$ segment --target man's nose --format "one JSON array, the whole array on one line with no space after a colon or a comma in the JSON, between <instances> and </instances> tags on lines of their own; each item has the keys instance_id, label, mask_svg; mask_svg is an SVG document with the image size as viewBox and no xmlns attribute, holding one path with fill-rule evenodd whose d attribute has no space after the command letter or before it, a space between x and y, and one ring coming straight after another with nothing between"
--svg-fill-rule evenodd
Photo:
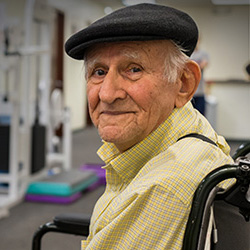
<instances>
[{"instance_id":1,"label":"man's nose","mask_svg":"<svg viewBox=\"0 0 250 250\"><path fill-rule=\"evenodd\" d=\"M125 99L127 95L125 90L124 89L125 80L123 78L119 73L113 70L109 70L104 79L102 83L100 88L99 95L100 100L106 103L110 104L114 102L115 100L120 99Z\"/></svg>"}]
</instances>

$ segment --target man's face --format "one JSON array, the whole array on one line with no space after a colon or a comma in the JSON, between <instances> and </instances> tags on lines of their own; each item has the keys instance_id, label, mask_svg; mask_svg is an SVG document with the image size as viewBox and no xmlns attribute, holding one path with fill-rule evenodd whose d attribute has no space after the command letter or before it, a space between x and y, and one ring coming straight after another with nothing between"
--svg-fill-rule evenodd
<instances>
[{"instance_id":1,"label":"man's face","mask_svg":"<svg viewBox=\"0 0 250 250\"><path fill-rule=\"evenodd\" d=\"M87 91L90 115L94 124L98 129L100 135L103 140L114 143L121 152L123 152L142 140L158 127L171 113L174 109L176 96L179 90L180 83L168 83L164 76L164 58L167 54L166 41L150 41L146 42L132 42L110 43L95 46L88 51L86 59L87 67Z\"/></svg>"}]
</instances>

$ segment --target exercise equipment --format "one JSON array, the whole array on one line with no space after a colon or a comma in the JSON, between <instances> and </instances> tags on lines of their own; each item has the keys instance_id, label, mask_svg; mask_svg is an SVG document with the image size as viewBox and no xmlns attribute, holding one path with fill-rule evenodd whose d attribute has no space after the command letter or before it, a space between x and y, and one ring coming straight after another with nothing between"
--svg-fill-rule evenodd
<instances>
[{"instance_id":1,"label":"exercise equipment","mask_svg":"<svg viewBox=\"0 0 250 250\"><path fill-rule=\"evenodd\" d=\"M25 200L30 201L42 202L63 203L68 203L72 202L81 197L81 192L88 188L90 186L98 181L98 177L95 172L86 170L82 171L79 169L73 169L69 171L65 171L61 173L45 177L43 180L36 181L29 184L25 198Z\"/></svg>"},{"instance_id":2,"label":"exercise equipment","mask_svg":"<svg viewBox=\"0 0 250 250\"><path fill-rule=\"evenodd\" d=\"M59 152L54 152L51 148L52 143L50 138L52 129L50 125L50 108L51 74L51 30L53 26L53 20L50 14L50 7L45 0L26 0L21 3L23 6L23 18L13 20L6 15L10 12L5 9L5 3L0 3L0 76L1 80L0 105L0 152L1 156L0 171L0 185L4 188L4 192L0 192L0 218L8 215L9 208L14 205L23 200L29 183L43 178L53 166L54 162L60 165L62 170L69 170L72 168L71 163L71 137L70 110L63 107L61 119L64 129L64 136L61 143L63 151ZM8 7L8 1L6 1L6 7Z\"/></svg>"},{"instance_id":3,"label":"exercise equipment","mask_svg":"<svg viewBox=\"0 0 250 250\"><path fill-rule=\"evenodd\" d=\"M10 143L9 139L10 135L10 126L6 124L6 125L0 123L0 153L1 157L0 168L0 173L7 173L9 170L9 153Z\"/></svg>"},{"instance_id":4,"label":"exercise equipment","mask_svg":"<svg viewBox=\"0 0 250 250\"><path fill-rule=\"evenodd\" d=\"M44 168L46 164L46 151L47 147L46 142L46 126L40 122L40 111L41 113L40 104L40 98L41 92L39 88L39 80L40 78L39 73L39 69L37 73L37 78L35 104L35 116L34 123L32 127L31 138L31 172L32 174L37 172ZM39 58L37 58L38 69L39 67Z\"/></svg>"},{"instance_id":5,"label":"exercise equipment","mask_svg":"<svg viewBox=\"0 0 250 250\"><path fill-rule=\"evenodd\" d=\"M71 114L69 108L65 107L64 108L62 92L60 89L54 89L51 94L50 105L50 116L49 125L47 130L48 134L48 138L51 138L48 141L48 148L46 160L47 160L47 165L51 167L60 164L65 171L71 169L72 148L71 127ZM62 124L62 131L63 135L62 138L56 135L54 131L60 127Z\"/></svg>"},{"instance_id":6,"label":"exercise equipment","mask_svg":"<svg viewBox=\"0 0 250 250\"><path fill-rule=\"evenodd\" d=\"M87 163L80 167L80 169L76 169L65 171L61 173L48 176L42 180L30 183L25 196L26 201L38 202L59 203L70 203L80 198L83 190L91 191L102 185L106 185L105 173L105 169L102 168L102 164Z\"/></svg>"},{"instance_id":7,"label":"exercise equipment","mask_svg":"<svg viewBox=\"0 0 250 250\"><path fill-rule=\"evenodd\" d=\"M32 174L37 172L41 170L45 167L46 163L46 127L38 123L40 122L36 121L32 127L32 132L31 136L32 140L31 145L31 172Z\"/></svg>"},{"instance_id":8,"label":"exercise equipment","mask_svg":"<svg viewBox=\"0 0 250 250\"><path fill-rule=\"evenodd\" d=\"M102 168L102 164L87 163L80 167L82 168L79 168L83 171L89 170L94 172L97 175L98 179L97 181L90 186L88 188L89 191L93 190L102 185L106 185L106 177L105 173L106 173L105 169Z\"/></svg>"},{"instance_id":9,"label":"exercise equipment","mask_svg":"<svg viewBox=\"0 0 250 250\"><path fill-rule=\"evenodd\" d=\"M81 191L76 193L69 196L64 196L46 195L42 195L30 194L26 194L25 199L27 201L33 202L50 203L68 204L74 202L79 199L82 195Z\"/></svg>"},{"instance_id":10,"label":"exercise equipment","mask_svg":"<svg viewBox=\"0 0 250 250\"><path fill-rule=\"evenodd\" d=\"M40 181L30 183L29 188L28 186L27 193L30 194L53 195L62 196L69 196L75 193L83 190L98 180L98 178L93 171L82 171L75 169L72 170L63 172L55 175L49 176Z\"/></svg>"}]
</instances>

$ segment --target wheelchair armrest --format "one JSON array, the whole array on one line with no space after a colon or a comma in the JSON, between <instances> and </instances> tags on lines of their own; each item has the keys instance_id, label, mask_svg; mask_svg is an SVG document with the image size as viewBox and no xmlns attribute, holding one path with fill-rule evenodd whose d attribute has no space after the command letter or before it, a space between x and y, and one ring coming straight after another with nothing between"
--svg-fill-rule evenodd
<instances>
[{"instance_id":1,"label":"wheelchair armrest","mask_svg":"<svg viewBox=\"0 0 250 250\"><path fill-rule=\"evenodd\" d=\"M69 233L76 234L84 236L88 236L89 232L90 219L91 215L87 214L65 213L67 214L60 214L56 216L55 216L53 221L55 226L57 226L57 228L65 230L69 232Z\"/></svg>"},{"instance_id":2,"label":"wheelchair armrest","mask_svg":"<svg viewBox=\"0 0 250 250\"><path fill-rule=\"evenodd\" d=\"M88 237L89 231L90 219L91 215L70 213L66 213L68 214L60 214L55 217L53 221L40 226L33 236L32 243L32 250L41 250L41 242L42 238L46 233L51 232L57 232L70 234L84 236Z\"/></svg>"}]
</instances>

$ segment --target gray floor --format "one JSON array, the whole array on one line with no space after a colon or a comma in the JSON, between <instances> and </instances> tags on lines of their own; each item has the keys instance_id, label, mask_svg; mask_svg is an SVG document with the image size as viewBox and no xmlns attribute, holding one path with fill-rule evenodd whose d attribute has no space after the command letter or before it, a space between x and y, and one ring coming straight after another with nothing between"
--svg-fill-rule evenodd
<instances>
[{"instance_id":1,"label":"gray floor","mask_svg":"<svg viewBox=\"0 0 250 250\"><path fill-rule=\"evenodd\" d=\"M6 218L0 219L0 250L31 250L31 242L32 236L38 226L52 219L57 214L66 212L91 213L91 212L96 201L104 191L104 187L103 186L93 191L84 193L80 199L74 203L66 205L23 202L14 207L10 211L10 216ZM73 139L72 162L73 166L77 168L81 166L85 163L103 163L96 154L96 151L102 143L94 127L88 127L88 128L73 134ZM80 249L80 245L81 237L73 236L68 236L52 233L44 237L42 249L51 250L59 250Z\"/></svg>"},{"instance_id":2,"label":"gray floor","mask_svg":"<svg viewBox=\"0 0 250 250\"><path fill-rule=\"evenodd\" d=\"M91 213L95 202L104 191L104 187L101 187L91 192L85 193L84 194L81 199L74 203L69 205L61 205L37 203L23 202L14 207L10 211L10 216L0 220L0 250L31 250L31 243L32 235L39 225L49 221L55 215L64 212L70 212ZM90 127L79 132L73 133L73 148L72 152L73 156L73 161L72 163L74 167L79 167L85 163L102 163L95 152L101 144L99 137L96 132L95 128ZM43 238L43 249L50 250L67 250L71 249L73 250L80 249L80 245L81 237L50 233ZM232 153L242 142L231 142L229 143L232 148Z\"/></svg>"}]
</instances>

